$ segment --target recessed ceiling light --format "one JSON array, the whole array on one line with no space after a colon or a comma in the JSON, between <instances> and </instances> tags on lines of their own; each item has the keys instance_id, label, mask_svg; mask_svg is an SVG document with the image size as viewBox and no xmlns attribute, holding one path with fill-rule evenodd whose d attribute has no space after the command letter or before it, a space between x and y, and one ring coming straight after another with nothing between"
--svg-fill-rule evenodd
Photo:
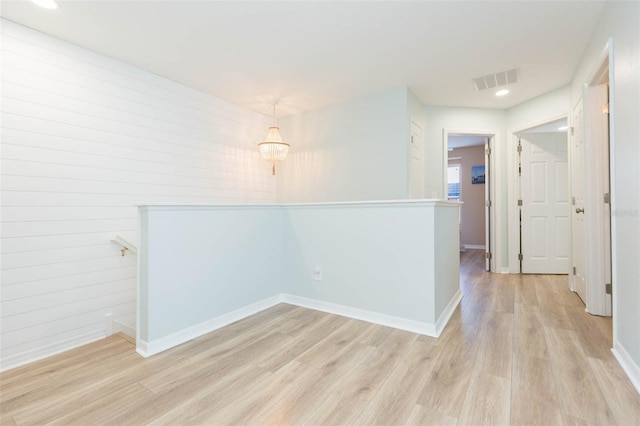
<instances>
[{"instance_id":1,"label":"recessed ceiling light","mask_svg":"<svg viewBox=\"0 0 640 426\"><path fill-rule=\"evenodd\" d=\"M31 0L33 3L43 8L52 10L60 8L56 0Z\"/></svg>"},{"instance_id":2,"label":"recessed ceiling light","mask_svg":"<svg viewBox=\"0 0 640 426\"><path fill-rule=\"evenodd\" d=\"M501 89L494 94L499 97L504 96L510 93L508 89Z\"/></svg>"},{"instance_id":3,"label":"recessed ceiling light","mask_svg":"<svg viewBox=\"0 0 640 426\"><path fill-rule=\"evenodd\" d=\"M564 131L568 130L568 126L562 126L558 128L558 131Z\"/></svg>"}]
</instances>

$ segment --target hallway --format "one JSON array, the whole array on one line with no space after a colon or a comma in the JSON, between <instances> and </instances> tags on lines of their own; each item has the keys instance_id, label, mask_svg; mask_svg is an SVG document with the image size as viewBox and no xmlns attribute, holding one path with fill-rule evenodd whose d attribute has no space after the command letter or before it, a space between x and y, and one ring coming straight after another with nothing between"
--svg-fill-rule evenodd
<instances>
[{"instance_id":1,"label":"hallway","mask_svg":"<svg viewBox=\"0 0 640 426\"><path fill-rule=\"evenodd\" d=\"M471 250L462 254L461 270L464 298L441 337L437 339L285 304L281 304L145 360L135 353L134 345L117 335L1 374L0 407L2 424L218 424L451 424L468 425L485 424L544 425L603 424L640 425L640 398L611 354L611 320L587 315L579 298L567 289L566 276L492 274L484 272L483 250Z\"/></svg>"}]
</instances>

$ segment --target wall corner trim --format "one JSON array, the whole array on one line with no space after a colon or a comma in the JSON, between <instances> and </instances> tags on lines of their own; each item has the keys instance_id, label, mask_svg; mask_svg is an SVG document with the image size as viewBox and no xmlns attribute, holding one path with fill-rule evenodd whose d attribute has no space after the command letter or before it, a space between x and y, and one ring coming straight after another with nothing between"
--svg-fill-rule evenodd
<instances>
[{"instance_id":1,"label":"wall corner trim","mask_svg":"<svg viewBox=\"0 0 640 426\"><path fill-rule=\"evenodd\" d=\"M619 341L614 341L614 345L611 351L637 391L640 395L640 368L634 361Z\"/></svg>"}]
</instances>

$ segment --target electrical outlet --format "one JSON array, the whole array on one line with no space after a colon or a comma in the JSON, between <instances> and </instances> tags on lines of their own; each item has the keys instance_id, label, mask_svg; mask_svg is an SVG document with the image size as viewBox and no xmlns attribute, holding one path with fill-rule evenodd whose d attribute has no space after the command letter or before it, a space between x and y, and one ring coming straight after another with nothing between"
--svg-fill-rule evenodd
<instances>
[{"instance_id":1,"label":"electrical outlet","mask_svg":"<svg viewBox=\"0 0 640 426\"><path fill-rule=\"evenodd\" d=\"M317 266L316 266L313 271L314 279L316 281L322 281L323 277L322 276L322 268Z\"/></svg>"}]
</instances>

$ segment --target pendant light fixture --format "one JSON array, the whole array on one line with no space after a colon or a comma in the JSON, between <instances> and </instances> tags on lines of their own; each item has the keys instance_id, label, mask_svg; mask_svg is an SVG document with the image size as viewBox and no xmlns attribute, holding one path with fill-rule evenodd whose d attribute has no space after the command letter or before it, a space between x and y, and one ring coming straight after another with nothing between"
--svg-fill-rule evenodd
<instances>
[{"instance_id":1,"label":"pendant light fixture","mask_svg":"<svg viewBox=\"0 0 640 426\"><path fill-rule=\"evenodd\" d=\"M257 144L262 158L273 163L272 174L275 175L275 169L276 161L281 161L287 158L290 145L284 142L283 142L279 129L276 125L276 115L275 113L276 105L279 104L279 100L275 100L272 102L273 108L273 125L269 128L267 137L264 142Z\"/></svg>"}]
</instances>

